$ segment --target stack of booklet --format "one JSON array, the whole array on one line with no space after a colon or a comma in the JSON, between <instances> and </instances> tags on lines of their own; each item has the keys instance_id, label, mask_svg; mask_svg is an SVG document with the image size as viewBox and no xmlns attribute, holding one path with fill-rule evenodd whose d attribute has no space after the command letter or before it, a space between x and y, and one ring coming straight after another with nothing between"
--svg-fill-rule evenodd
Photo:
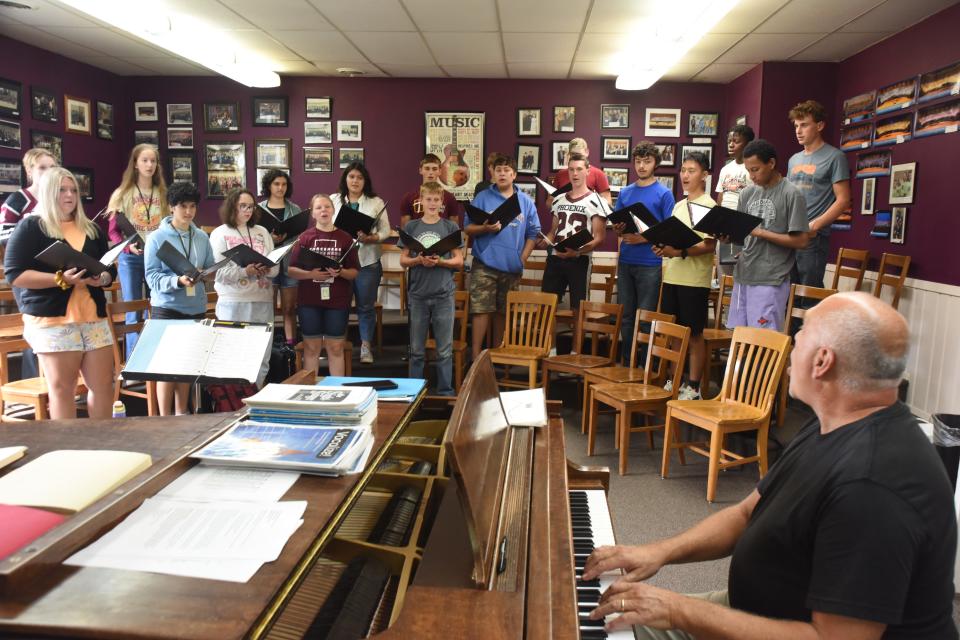
<instances>
[{"instance_id":1,"label":"stack of booklet","mask_svg":"<svg viewBox=\"0 0 960 640\"><path fill-rule=\"evenodd\" d=\"M365 466L373 447L372 425L377 415L376 391L369 387L329 387L271 384L244 401L250 408L248 419L239 422L218 438L191 455L208 464L297 471L314 474L335 476L362 471Z\"/></svg>"}]
</instances>

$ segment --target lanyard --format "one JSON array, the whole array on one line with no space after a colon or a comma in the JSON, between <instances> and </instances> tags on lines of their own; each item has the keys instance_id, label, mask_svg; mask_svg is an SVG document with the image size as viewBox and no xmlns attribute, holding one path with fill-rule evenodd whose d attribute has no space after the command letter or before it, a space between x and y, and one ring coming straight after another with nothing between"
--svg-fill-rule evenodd
<instances>
[{"instance_id":1,"label":"lanyard","mask_svg":"<svg viewBox=\"0 0 960 640\"><path fill-rule=\"evenodd\" d=\"M246 244L248 244L252 250L253 246L252 233L248 225L246 228L247 232L247 240ZM241 238L241 242L245 241L243 237L243 232L238 228L238 232Z\"/></svg>"},{"instance_id":2,"label":"lanyard","mask_svg":"<svg viewBox=\"0 0 960 640\"><path fill-rule=\"evenodd\" d=\"M193 232L191 227L188 234L188 244L184 244L182 237L179 231L177 231L177 237L179 241L181 247L184 251L184 254L188 261L192 262L191 258L193 241Z\"/></svg>"},{"instance_id":3,"label":"lanyard","mask_svg":"<svg viewBox=\"0 0 960 640\"><path fill-rule=\"evenodd\" d=\"M149 224L151 220L151 215L150 213L153 202L154 196L154 187L151 185L150 198L146 203L145 208L146 217ZM146 200L138 184L137 183L136 187L142 203Z\"/></svg>"}]
</instances>

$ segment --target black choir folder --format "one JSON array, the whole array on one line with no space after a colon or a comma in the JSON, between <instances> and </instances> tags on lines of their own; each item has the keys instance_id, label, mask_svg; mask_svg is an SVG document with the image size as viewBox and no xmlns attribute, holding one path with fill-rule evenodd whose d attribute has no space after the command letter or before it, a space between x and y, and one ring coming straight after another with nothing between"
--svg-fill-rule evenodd
<instances>
[{"instance_id":1,"label":"black choir folder","mask_svg":"<svg viewBox=\"0 0 960 640\"><path fill-rule=\"evenodd\" d=\"M59 270L68 270L73 268L86 270L86 276L91 277L98 276L108 269L118 258L123 249L140 237L135 233L133 235L120 242L103 255L99 261L88 255L74 249L65 242L57 240L35 256L37 260Z\"/></svg>"},{"instance_id":2,"label":"black choir folder","mask_svg":"<svg viewBox=\"0 0 960 640\"><path fill-rule=\"evenodd\" d=\"M123 379L201 383L256 383L263 360L272 343L273 332L271 324L241 323L221 323L211 320L166 320L148 319L122 373Z\"/></svg>"},{"instance_id":3,"label":"black choir folder","mask_svg":"<svg viewBox=\"0 0 960 640\"><path fill-rule=\"evenodd\" d=\"M374 229L386 209L386 203L384 206L376 215L372 217L365 214L348 206L341 206L334 221L334 225L339 229L345 231L355 238L361 230L365 234L370 234Z\"/></svg>"},{"instance_id":4,"label":"black choir folder","mask_svg":"<svg viewBox=\"0 0 960 640\"><path fill-rule=\"evenodd\" d=\"M175 249L168 241L164 241L157 252L157 257L173 271L177 276L187 276L192 280L197 281L215 272L231 261L231 258L227 257L202 270L199 269L194 265L182 254Z\"/></svg>"},{"instance_id":5,"label":"black choir folder","mask_svg":"<svg viewBox=\"0 0 960 640\"><path fill-rule=\"evenodd\" d=\"M468 217L476 224L494 224L499 222L503 228L521 214L518 192L516 190L513 195L502 203L492 212L487 212L479 208L468 203L464 205Z\"/></svg>"},{"instance_id":6,"label":"black choir folder","mask_svg":"<svg viewBox=\"0 0 960 640\"><path fill-rule=\"evenodd\" d=\"M689 248L701 242L702 238L689 227L676 217L670 216L663 221L641 232L642 236L647 239L649 243L660 246L669 246L680 250Z\"/></svg>"},{"instance_id":7,"label":"black choir folder","mask_svg":"<svg viewBox=\"0 0 960 640\"><path fill-rule=\"evenodd\" d=\"M612 223L623 223L625 226L624 233L639 233L647 228L657 225L659 222L653 213L641 202L638 202L610 213L607 217L608 221Z\"/></svg>"},{"instance_id":8,"label":"black choir folder","mask_svg":"<svg viewBox=\"0 0 960 640\"><path fill-rule=\"evenodd\" d=\"M542 233L540 235L546 242L550 246L555 250L571 250L576 251L594 239L592 235L587 229L582 229L569 235L558 241L551 242L547 236Z\"/></svg>"},{"instance_id":9,"label":"black choir folder","mask_svg":"<svg viewBox=\"0 0 960 640\"><path fill-rule=\"evenodd\" d=\"M305 270L322 269L341 269L343 261L346 257L355 247L359 246L359 242L355 241L341 254L340 258L335 260L329 257L308 249L302 248L298 255L298 267Z\"/></svg>"},{"instance_id":10,"label":"black choir folder","mask_svg":"<svg viewBox=\"0 0 960 640\"><path fill-rule=\"evenodd\" d=\"M554 198L558 196L571 191L573 186L570 182L566 183L564 186L557 188L534 175L534 179L540 184L547 194L549 196Z\"/></svg>"},{"instance_id":11,"label":"black choir folder","mask_svg":"<svg viewBox=\"0 0 960 640\"><path fill-rule=\"evenodd\" d=\"M403 230L398 228L398 232L404 248L417 253L429 256L441 256L461 246L462 242L461 230L457 230L428 247L424 247L421 243L412 236Z\"/></svg>"},{"instance_id":12,"label":"black choir folder","mask_svg":"<svg viewBox=\"0 0 960 640\"><path fill-rule=\"evenodd\" d=\"M700 211L695 217L701 218L694 225L694 230L714 236L728 235L735 244L743 244L746 237L762 222L762 218L718 205L710 208L694 203L689 203Z\"/></svg>"},{"instance_id":13,"label":"black choir folder","mask_svg":"<svg viewBox=\"0 0 960 640\"><path fill-rule=\"evenodd\" d=\"M236 246L223 252L223 257L229 259L241 267L245 267L251 264L263 265L269 268L276 266L293 248L294 243L290 243L275 249L266 255L260 253L253 249L249 245L241 244Z\"/></svg>"},{"instance_id":14,"label":"black choir folder","mask_svg":"<svg viewBox=\"0 0 960 640\"><path fill-rule=\"evenodd\" d=\"M298 235L304 232L310 225L311 220L310 211L302 210L296 214L285 220L280 220L270 211L263 206L257 205L260 212L259 224L272 234L277 235L290 237Z\"/></svg>"}]
</instances>

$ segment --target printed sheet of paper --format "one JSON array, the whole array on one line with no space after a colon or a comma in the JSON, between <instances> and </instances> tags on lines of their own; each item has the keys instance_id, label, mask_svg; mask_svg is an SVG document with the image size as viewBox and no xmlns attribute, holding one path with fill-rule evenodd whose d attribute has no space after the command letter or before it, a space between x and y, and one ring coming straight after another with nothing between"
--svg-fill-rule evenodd
<instances>
[{"instance_id":1,"label":"printed sheet of paper","mask_svg":"<svg viewBox=\"0 0 960 640\"><path fill-rule=\"evenodd\" d=\"M198 464L172 482L156 495L161 498L206 502L277 502L299 478L300 474L295 472L235 468L215 467Z\"/></svg>"}]
</instances>

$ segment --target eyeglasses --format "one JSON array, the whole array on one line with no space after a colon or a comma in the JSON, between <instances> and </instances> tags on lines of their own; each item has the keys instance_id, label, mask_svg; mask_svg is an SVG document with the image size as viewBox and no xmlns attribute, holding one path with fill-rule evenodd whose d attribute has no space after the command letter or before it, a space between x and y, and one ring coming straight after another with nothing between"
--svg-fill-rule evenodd
<instances>
[{"instance_id":1,"label":"eyeglasses","mask_svg":"<svg viewBox=\"0 0 960 640\"><path fill-rule=\"evenodd\" d=\"M255 204L248 204L242 203L238 205L238 207L241 211L251 211L255 208Z\"/></svg>"}]
</instances>

